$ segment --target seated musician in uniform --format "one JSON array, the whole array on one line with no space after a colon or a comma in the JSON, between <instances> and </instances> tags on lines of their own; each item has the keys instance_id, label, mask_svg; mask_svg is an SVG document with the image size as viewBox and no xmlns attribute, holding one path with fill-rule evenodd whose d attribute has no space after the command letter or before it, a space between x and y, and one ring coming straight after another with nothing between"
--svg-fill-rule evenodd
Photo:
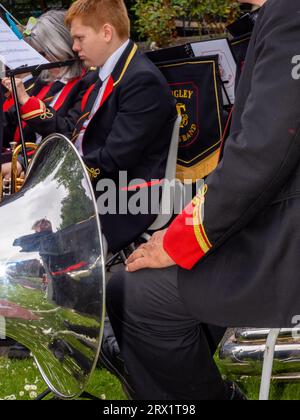
<instances>
[{"instance_id":1,"label":"seated musician in uniform","mask_svg":"<svg viewBox=\"0 0 300 420\"><path fill-rule=\"evenodd\" d=\"M57 132L70 136L83 158L94 183L97 197L100 195L95 186L102 178L114 181L117 194L117 209L119 208L119 190L128 188L128 183L136 181L137 185L142 178L147 186L154 180L159 180L164 177L168 153L174 125L177 116L175 102L165 79L153 63L144 55L139 53L137 45L130 38L130 24L124 0L78 0L71 7L67 14L66 21L74 41L73 49L79 56L86 67L95 66L100 68L96 83L86 93L81 104L66 115L62 115L51 106L45 105L35 98L27 99L22 108L23 119L29 127L41 134L45 132ZM122 214L118 211L114 214L101 214L102 229L107 240L109 249L114 252L120 250L137 238L155 221L156 214L131 214L127 210ZM124 202L120 204L126 207L135 191L125 191ZM128 182L121 184L119 178L121 170L126 172Z\"/></svg>"},{"instance_id":2,"label":"seated musician in uniform","mask_svg":"<svg viewBox=\"0 0 300 420\"><path fill-rule=\"evenodd\" d=\"M23 106L29 101L37 101L44 112L39 114L39 118L48 119L51 113L45 109L45 104L52 106L61 117L64 117L77 103L81 101L83 95L90 86L94 80L96 73L83 77L83 66L78 60L70 67L47 70L41 73L39 77L21 79L17 78L16 83L23 121L25 140L35 143L40 143L43 137L52 134L51 127L40 133L36 127L26 124L26 119L33 117L24 111ZM72 39L69 31L64 22L66 12L53 10L46 13L39 18L36 24L33 28L30 36L26 39L28 43L46 57L50 62L71 60L76 58L76 54L72 51ZM12 97L4 102L4 147L9 147L10 142L14 141L18 143L20 140L20 134L17 123L17 117L14 105L14 101ZM9 78L4 78L2 82L4 87L11 92L11 82ZM4 176L10 172L10 165L8 164L3 167Z\"/></svg>"},{"instance_id":3,"label":"seated musician in uniform","mask_svg":"<svg viewBox=\"0 0 300 420\"><path fill-rule=\"evenodd\" d=\"M206 181L206 186L167 230L157 233L150 242L136 251L127 261L127 269L110 278L107 290L107 310L130 376L131 384L139 399L219 400L243 398L236 388L224 382L213 359L218 344L228 327L296 328L295 318L299 320L300 294L299 272L300 226L300 93L299 50L300 27L299 0L268 0L262 8L256 22L236 100L231 132L225 146L223 160Z\"/></svg>"},{"instance_id":4,"label":"seated musician in uniform","mask_svg":"<svg viewBox=\"0 0 300 420\"><path fill-rule=\"evenodd\" d=\"M228 30L235 37L231 40L231 44L237 63L237 71L235 84L236 88L237 88L243 69L248 48L250 42L251 34L254 25L259 15L260 9L267 0L240 0L240 3L252 5L253 11L251 14L248 13L239 18L236 22L231 23L227 28Z\"/></svg>"}]
</instances>

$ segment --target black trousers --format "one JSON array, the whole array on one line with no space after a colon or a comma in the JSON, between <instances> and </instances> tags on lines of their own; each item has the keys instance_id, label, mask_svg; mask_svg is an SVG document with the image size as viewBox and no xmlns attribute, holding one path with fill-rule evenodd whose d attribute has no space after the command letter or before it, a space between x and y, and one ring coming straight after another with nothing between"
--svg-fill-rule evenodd
<instances>
[{"instance_id":1,"label":"black trousers","mask_svg":"<svg viewBox=\"0 0 300 420\"><path fill-rule=\"evenodd\" d=\"M180 298L177 285L177 267L163 270L145 270L132 274L122 271L114 275L107 284L107 311L130 377L131 384L136 393L138 399L145 400L222 400L227 399L227 389L214 362L213 357L218 345L225 333L225 329L202 324L190 314Z\"/></svg>"}]
</instances>

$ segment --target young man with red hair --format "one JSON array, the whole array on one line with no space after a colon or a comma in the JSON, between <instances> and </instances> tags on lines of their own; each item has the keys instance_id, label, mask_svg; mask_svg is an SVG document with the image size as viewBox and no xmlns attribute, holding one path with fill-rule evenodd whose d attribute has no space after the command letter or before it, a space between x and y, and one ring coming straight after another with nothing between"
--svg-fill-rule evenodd
<instances>
[{"instance_id":1,"label":"young man with red hair","mask_svg":"<svg viewBox=\"0 0 300 420\"><path fill-rule=\"evenodd\" d=\"M127 187L119 182L119 171L126 171L128 183L142 178L149 185L152 181L164 178L168 153L176 114L175 102L168 84L160 72L144 54L140 54L137 46L130 38L130 23L126 7L123 0L77 0L68 11L66 23L70 29L74 42L73 48L87 67L92 66L99 66L99 79L94 88L87 93L72 138L83 157L95 184L102 178L112 179L115 183L118 191ZM149 199L148 211L144 214L105 214L100 217L104 234L108 242L109 250L118 251L133 241L151 225L156 216L150 212L151 204ZM136 191L128 191L128 202ZM117 209L121 199L117 195Z\"/></svg>"}]
</instances>

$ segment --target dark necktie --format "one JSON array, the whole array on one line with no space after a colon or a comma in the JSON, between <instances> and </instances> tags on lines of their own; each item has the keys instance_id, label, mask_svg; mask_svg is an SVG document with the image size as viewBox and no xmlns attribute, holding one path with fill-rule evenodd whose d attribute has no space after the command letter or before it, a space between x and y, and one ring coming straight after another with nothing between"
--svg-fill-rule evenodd
<instances>
[{"instance_id":1,"label":"dark necktie","mask_svg":"<svg viewBox=\"0 0 300 420\"><path fill-rule=\"evenodd\" d=\"M94 88L93 89L87 102L86 108L86 112L90 112L93 108L96 100L100 91L100 90L103 85L103 81L99 78L95 84Z\"/></svg>"},{"instance_id":2,"label":"dark necktie","mask_svg":"<svg viewBox=\"0 0 300 420\"><path fill-rule=\"evenodd\" d=\"M55 81L52 85L47 95L47 99L46 97L45 100L48 100L52 98L62 90L65 85L63 82L59 81Z\"/></svg>"},{"instance_id":3,"label":"dark necktie","mask_svg":"<svg viewBox=\"0 0 300 420\"><path fill-rule=\"evenodd\" d=\"M86 113L86 118L82 118L82 115L78 120L74 133L75 137L81 130L91 111L92 110L100 90L103 84L103 81L99 78L95 84L93 89L92 90L84 107L83 114L84 116Z\"/></svg>"}]
</instances>

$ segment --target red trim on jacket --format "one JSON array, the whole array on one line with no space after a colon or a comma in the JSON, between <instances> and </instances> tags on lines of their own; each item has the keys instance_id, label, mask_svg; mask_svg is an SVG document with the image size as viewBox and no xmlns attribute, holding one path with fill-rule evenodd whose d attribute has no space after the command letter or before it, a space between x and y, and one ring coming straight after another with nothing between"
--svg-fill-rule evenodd
<instances>
[{"instance_id":1,"label":"red trim on jacket","mask_svg":"<svg viewBox=\"0 0 300 420\"><path fill-rule=\"evenodd\" d=\"M41 100L45 99L52 86L53 82L48 85L43 87L40 91L35 97L31 97L20 109L21 114L26 114L39 108L40 104L39 100ZM14 141L18 143L20 142L20 131L18 126L17 128L14 135ZM23 129L25 129L26 125L27 125L25 121L23 121L22 124ZM35 99L35 102L31 101L31 99Z\"/></svg>"},{"instance_id":2,"label":"red trim on jacket","mask_svg":"<svg viewBox=\"0 0 300 420\"><path fill-rule=\"evenodd\" d=\"M82 112L83 112L85 108L90 95L93 90L95 86L95 83L91 85L84 95L82 99L81 108Z\"/></svg>"},{"instance_id":3,"label":"red trim on jacket","mask_svg":"<svg viewBox=\"0 0 300 420\"><path fill-rule=\"evenodd\" d=\"M195 264L204 257L205 253L199 245L195 235L194 226L193 213L194 207L191 202L186 208L173 222L170 226L165 235L163 245L164 249L176 264L183 268L188 270L192 269Z\"/></svg>"},{"instance_id":4,"label":"red trim on jacket","mask_svg":"<svg viewBox=\"0 0 300 420\"><path fill-rule=\"evenodd\" d=\"M102 106L106 101L112 93L114 88L114 81L111 75L107 83L106 88L101 101L99 108L103 107Z\"/></svg>"},{"instance_id":5,"label":"red trim on jacket","mask_svg":"<svg viewBox=\"0 0 300 420\"><path fill-rule=\"evenodd\" d=\"M140 184L133 185L128 187L121 187L121 191L136 191L137 189L148 188L150 187L159 185L163 185L163 180L154 180L152 181Z\"/></svg>"},{"instance_id":6,"label":"red trim on jacket","mask_svg":"<svg viewBox=\"0 0 300 420\"><path fill-rule=\"evenodd\" d=\"M67 267L66 269L54 272L51 272L51 275L56 276L57 276L68 273L78 270L88 265L87 264L86 262L80 262L80 263Z\"/></svg>"},{"instance_id":7,"label":"red trim on jacket","mask_svg":"<svg viewBox=\"0 0 300 420\"><path fill-rule=\"evenodd\" d=\"M86 119L91 120L93 119L97 112L102 106L109 97L113 91L114 87L114 82L112 76L109 77L111 78L109 78L102 97L99 107L95 113L91 116L91 113L88 113ZM90 95L94 88L96 84L95 82L88 90L84 96L82 102L81 107L83 113ZM87 127L85 125L86 120L85 120L81 128L80 133L84 133ZM77 123L81 120L83 116L81 116L78 121ZM95 102L92 107L93 108L95 104ZM100 88L98 93L99 94L100 90ZM98 95L97 95L96 100L98 96Z\"/></svg>"},{"instance_id":8,"label":"red trim on jacket","mask_svg":"<svg viewBox=\"0 0 300 420\"><path fill-rule=\"evenodd\" d=\"M99 108L102 106L109 97L113 91L114 87L114 81L112 77L111 75L107 83ZM93 90L96 84L95 82L94 84L90 86L90 87L87 91L83 97L81 105L81 111L84 112L85 108L91 93Z\"/></svg>"},{"instance_id":9,"label":"red trim on jacket","mask_svg":"<svg viewBox=\"0 0 300 420\"><path fill-rule=\"evenodd\" d=\"M13 97L9 97L8 100L7 98L3 104L3 111L5 112L9 111L9 109L13 106L15 102L14 103L14 99Z\"/></svg>"},{"instance_id":10,"label":"red trim on jacket","mask_svg":"<svg viewBox=\"0 0 300 420\"><path fill-rule=\"evenodd\" d=\"M45 99L53 83L52 83L42 89L35 97L31 97L21 108L21 114L25 115L40 108L40 100ZM64 86L53 108L56 112L61 108L71 91L81 78L81 76L69 82ZM15 133L14 140L18 142L20 141L20 132L18 127ZM25 120L22 124L24 129L26 126Z\"/></svg>"},{"instance_id":11,"label":"red trim on jacket","mask_svg":"<svg viewBox=\"0 0 300 420\"><path fill-rule=\"evenodd\" d=\"M73 88L79 81L82 78L80 77L68 82L63 89L60 94L53 108L56 111L58 111L64 103L69 94Z\"/></svg>"},{"instance_id":12,"label":"red trim on jacket","mask_svg":"<svg viewBox=\"0 0 300 420\"><path fill-rule=\"evenodd\" d=\"M174 221L166 232L163 245L165 250L176 264L186 269L192 269L196 263L202 259L213 247L207 236L203 222L204 222L204 211L205 197L209 187L205 184L202 189L200 189L192 201Z\"/></svg>"}]
</instances>

